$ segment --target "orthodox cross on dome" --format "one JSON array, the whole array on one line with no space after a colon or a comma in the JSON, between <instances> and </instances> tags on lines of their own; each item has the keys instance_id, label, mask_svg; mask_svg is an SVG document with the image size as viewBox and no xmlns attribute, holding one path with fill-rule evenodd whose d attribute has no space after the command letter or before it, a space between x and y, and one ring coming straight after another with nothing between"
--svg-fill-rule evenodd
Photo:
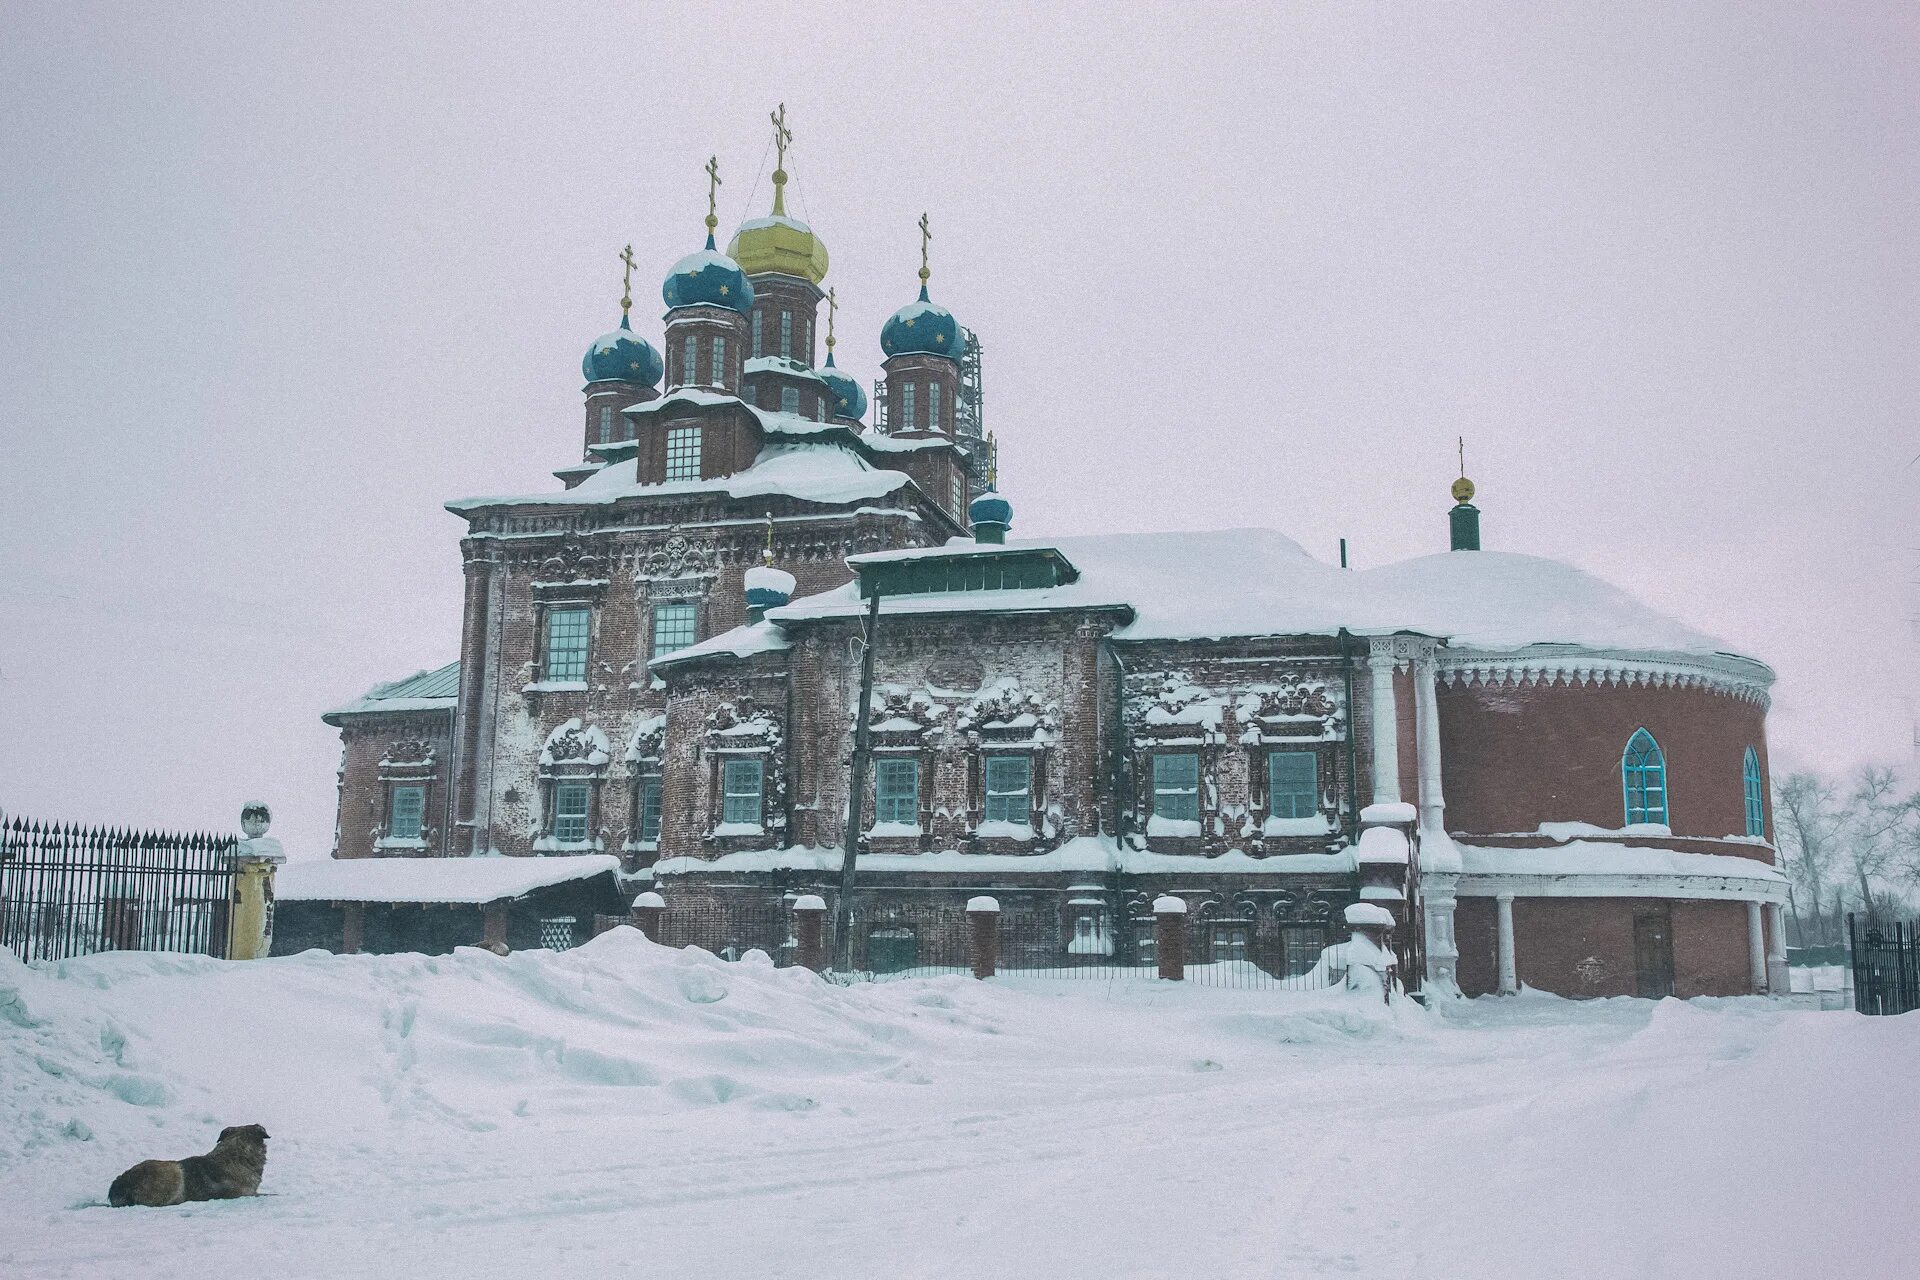
<instances>
[{"instance_id":1,"label":"orthodox cross on dome","mask_svg":"<svg viewBox=\"0 0 1920 1280\"><path fill-rule=\"evenodd\" d=\"M718 173L717 156L711 156L705 170L709 178L709 210L705 220L710 242L718 224L717 213L717 188L723 182ZM714 247L710 243L709 248Z\"/></svg>"},{"instance_id":2,"label":"orthodox cross on dome","mask_svg":"<svg viewBox=\"0 0 1920 1280\"><path fill-rule=\"evenodd\" d=\"M762 554L763 563L769 566L773 564L774 559L773 540L774 525L772 513L768 511L765 515L765 541Z\"/></svg>"},{"instance_id":3,"label":"orthodox cross on dome","mask_svg":"<svg viewBox=\"0 0 1920 1280\"><path fill-rule=\"evenodd\" d=\"M776 168L772 176L774 187L774 216L785 216L784 199L784 187L788 177L785 167L785 155L794 135L786 125L784 103L780 103L776 112L769 115L774 129L774 144L776 148Z\"/></svg>"},{"instance_id":4,"label":"orthodox cross on dome","mask_svg":"<svg viewBox=\"0 0 1920 1280\"><path fill-rule=\"evenodd\" d=\"M1475 486L1466 476L1464 465L1464 436L1457 437L1460 475L1452 486L1452 494L1457 503L1468 503L1475 494Z\"/></svg>"},{"instance_id":5,"label":"orthodox cross on dome","mask_svg":"<svg viewBox=\"0 0 1920 1280\"><path fill-rule=\"evenodd\" d=\"M830 357L835 344L834 327L837 306L836 291L830 287L827 296L829 310L828 331L825 342Z\"/></svg>"},{"instance_id":6,"label":"orthodox cross on dome","mask_svg":"<svg viewBox=\"0 0 1920 1280\"><path fill-rule=\"evenodd\" d=\"M635 264L631 244L627 244L619 256L624 263L623 276L623 295L621 300L622 324L626 328L631 305L631 278Z\"/></svg>"},{"instance_id":7,"label":"orthodox cross on dome","mask_svg":"<svg viewBox=\"0 0 1920 1280\"><path fill-rule=\"evenodd\" d=\"M921 235L922 264L918 274L922 284L923 296L930 276L929 262L929 246L931 235L928 215L924 211L918 224Z\"/></svg>"}]
</instances>

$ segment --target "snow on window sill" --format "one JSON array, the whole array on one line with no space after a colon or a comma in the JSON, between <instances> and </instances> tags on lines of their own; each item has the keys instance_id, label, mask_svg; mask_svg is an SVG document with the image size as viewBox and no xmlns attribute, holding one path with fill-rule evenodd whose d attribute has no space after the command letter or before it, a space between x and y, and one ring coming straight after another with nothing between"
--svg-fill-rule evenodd
<instances>
[{"instance_id":1,"label":"snow on window sill","mask_svg":"<svg viewBox=\"0 0 1920 1280\"><path fill-rule=\"evenodd\" d=\"M1028 842L1035 838L1033 827L1028 823L1017 823L1006 821L981 822L972 832L979 839L1007 839Z\"/></svg>"},{"instance_id":2,"label":"snow on window sill","mask_svg":"<svg viewBox=\"0 0 1920 1280\"><path fill-rule=\"evenodd\" d=\"M1147 835L1172 838L1191 837L1201 836L1201 822L1196 819L1172 819L1155 814L1149 817L1147 824Z\"/></svg>"},{"instance_id":3,"label":"snow on window sill","mask_svg":"<svg viewBox=\"0 0 1920 1280\"><path fill-rule=\"evenodd\" d=\"M630 852L657 852L659 843L657 839L647 840L629 840L623 845L623 849Z\"/></svg>"},{"instance_id":4,"label":"snow on window sill","mask_svg":"<svg viewBox=\"0 0 1920 1280\"><path fill-rule=\"evenodd\" d=\"M428 842L423 838L411 838L387 837L376 841L375 848L382 850L424 850L428 848Z\"/></svg>"},{"instance_id":5,"label":"snow on window sill","mask_svg":"<svg viewBox=\"0 0 1920 1280\"><path fill-rule=\"evenodd\" d=\"M1262 830L1264 836L1271 837L1300 836L1317 836L1331 834L1331 828L1324 814L1315 814L1301 818L1269 817L1265 819Z\"/></svg>"},{"instance_id":6,"label":"snow on window sill","mask_svg":"<svg viewBox=\"0 0 1920 1280\"><path fill-rule=\"evenodd\" d=\"M522 693L579 692L586 692L590 686L584 681L538 681L523 686Z\"/></svg>"},{"instance_id":7,"label":"snow on window sill","mask_svg":"<svg viewBox=\"0 0 1920 1280\"><path fill-rule=\"evenodd\" d=\"M716 837L758 836L764 834L763 824L738 822L729 823L723 822L714 827L709 835Z\"/></svg>"},{"instance_id":8,"label":"snow on window sill","mask_svg":"<svg viewBox=\"0 0 1920 1280\"><path fill-rule=\"evenodd\" d=\"M602 852L604 848L603 842L597 838L572 841L562 841L551 835L538 838L532 845L533 851L544 853L581 853Z\"/></svg>"}]
</instances>

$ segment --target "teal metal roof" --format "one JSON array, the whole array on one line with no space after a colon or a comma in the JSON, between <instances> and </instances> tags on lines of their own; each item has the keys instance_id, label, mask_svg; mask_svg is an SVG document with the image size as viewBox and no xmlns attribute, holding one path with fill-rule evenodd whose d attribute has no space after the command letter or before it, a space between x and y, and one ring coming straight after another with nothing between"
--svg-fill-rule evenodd
<instances>
[{"instance_id":1,"label":"teal metal roof","mask_svg":"<svg viewBox=\"0 0 1920 1280\"><path fill-rule=\"evenodd\" d=\"M341 716L412 711L439 711L453 708L457 700L459 680L459 663L455 662L434 670L422 671L402 679L377 685L354 703L328 711L322 717L323 722L339 726Z\"/></svg>"}]
</instances>

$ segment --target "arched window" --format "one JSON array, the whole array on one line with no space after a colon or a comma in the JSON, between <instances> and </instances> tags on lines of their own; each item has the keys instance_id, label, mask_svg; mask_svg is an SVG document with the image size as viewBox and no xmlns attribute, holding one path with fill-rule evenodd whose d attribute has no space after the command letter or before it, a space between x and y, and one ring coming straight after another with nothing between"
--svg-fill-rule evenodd
<instances>
[{"instance_id":1,"label":"arched window","mask_svg":"<svg viewBox=\"0 0 1920 1280\"><path fill-rule=\"evenodd\" d=\"M1743 788L1745 807L1745 833L1752 837L1764 836L1764 793L1759 762L1756 750L1749 746L1745 752L1743 764Z\"/></svg>"},{"instance_id":2,"label":"arched window","mask_svg":"<svg viewBox=\"0 0 1920 1280\"><path fill-rule=\"evenodd\" d=\"M1629 740L1622 758L1622 775L1625 804L1625 819L1627 824L1653 823L1664 824L1668 821L1666 766L1661 748L1649 732L1642 728L1636 730Z\"/></svg>"}]
</instances>

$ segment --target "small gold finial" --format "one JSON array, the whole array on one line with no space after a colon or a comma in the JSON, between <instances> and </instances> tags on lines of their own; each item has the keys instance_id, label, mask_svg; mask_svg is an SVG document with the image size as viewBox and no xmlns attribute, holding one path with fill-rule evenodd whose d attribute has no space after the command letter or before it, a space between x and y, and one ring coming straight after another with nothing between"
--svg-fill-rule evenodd
<instances>
[{"instance_id":1,"label":"small gold finial","mask_svg":"<svg viewBox=\"0 0 1920 1280\"><path fill-rule=\"evenodd\" d=\"M1469 503L1476 491L1473 482L1466 477L1464 465L1464 436L1457 438L1459 456L1460 474L1451 487L1451 493L1457 504Z\"/></svg>"},{"instance_id":2,"label":"small gold finial","mask_svg":"<svg viewBox=\"0 0 1920 1280\"><path fill-rule=\"evenodd\" d=\"M619 256L624 263L623 276L623 295L620 302L624 321L631 309L631 278L635 263L631 244L627 244Z\"/></svg>"},{"instance_id":3,"label":"small gold finial","mask_svg":"<svg viewBox=\"0 0 1920 1280\"><path fill-rule=\"evenodd\" d=\"M717 188L722 182L718 172L717 155L711 156L705 170L709 178L709 211L704 222L711 236L718 224L717 213Z\"/></svg>"},{"instance_id":4,"label":"small gold finial","mask_svg":"<svg viewBox=\"0 0 1920 1280\"><path fill-rule=\"evenodd\" d=\"M931 275L928 263L931 234L928 216L924 211L918 223L921 234L922 264L918 274L924 288Z\"/></svg>"},{"instance_id":5,"label":"small gold finial","mask_svg":"<svg viewBox=\"0 0 1920 1280\"><path fill-rule=\"evenodd\" d=\"M773 517L771 512L767 512L765 516L766 530L765 543L763 549L763 562L770 567L774 562L773 540Z\"/></svg>"},{"instance_id":6,"label":"small gold finial","mask_svg":"<svg viewBox=\"0 0 1920 1280\"><path fill-rule=\"evenodd\" d=\"M836 290L830 287L827 297L829 312L828 332L824 343L830 354L835 344L834 327L837 308Z\"/></svg>"},{"instance_id":7,"label":"small gold finial","mask_svg":"<svg viewBox=\"0 0 1920 1280\"><path fill-rule=\"evenodd\" d=\"M997 440L993 432L989 431L986 438L987 466L986 488L990 491L997 489Z\"/></svg>"},{"instance_id":8,"label":"small gold finial","mask_svg":"<svg viewBox=\"0 0 1920 1280\"><path fill-rule=\"evenodd\" d=\"M773 216L785 216L784 199L784 187L788 177L785 167L785 155L793 136L792 131L786 125L784 103L780 103L777 111L769 115L774 128L774 141L777 153L776 168L772 176L774 187L774 199Z\"/></svg>"}]
</instances>

